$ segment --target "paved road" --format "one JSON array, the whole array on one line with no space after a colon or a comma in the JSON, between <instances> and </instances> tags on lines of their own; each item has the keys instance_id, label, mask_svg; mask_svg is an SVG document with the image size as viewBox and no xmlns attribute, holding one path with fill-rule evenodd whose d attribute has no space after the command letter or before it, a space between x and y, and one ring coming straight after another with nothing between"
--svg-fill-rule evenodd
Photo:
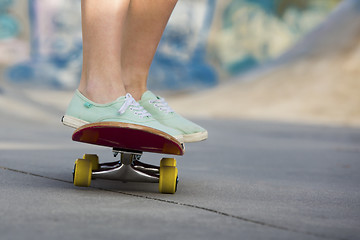
<instances>
[{"instance_id":1,"label":"paved road","mask_svg":"<svg viewBox=\"0 0 360 240\"><path fill-rule=\"evenodd\" d=\"M157 184L127 184L102 180L93 181L90 188L77 188L72 185L72 170L74 159L85 153L98 153L104 161L114 160L108 149L70 141L72 130L53 122L49 123L27 122L2 114L0 120L0 227L1 239L126 239L234 239L360 239L360 129L297 125L265 122L205 120L199 121L210 131L210 138L202 143L187 145L187 155L177 158L181 181L176 195L164 195L157 193ZM142 160L158 164L159 155L147 153Z\"/></svg>"}]
</instances>

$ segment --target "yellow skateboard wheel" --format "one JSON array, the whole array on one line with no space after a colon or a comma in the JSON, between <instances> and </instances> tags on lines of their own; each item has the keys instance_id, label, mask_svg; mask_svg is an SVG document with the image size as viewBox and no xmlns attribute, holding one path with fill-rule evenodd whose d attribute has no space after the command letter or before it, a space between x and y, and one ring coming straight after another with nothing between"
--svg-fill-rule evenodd
<instances>
[{"instance_id":1,"label":"yellow skateboard wheel","mask_svg":"<svg viewBox=\"0 0 360 240\"><path fill-rule=\"evenodd\" d=\"M92 169L93 170L99 170L100 166L99 168L99 157L95 154L84 154L83 157L83 159L86 159L91 161Z\"/></svg>"},{"instance_id":2,"label":"yellow skateboard wheel","mask_svg":"<svg viewBox=\"0 0 360 240\"><path fill-rule=\"evenodd\" d=\"M172 158L162 158L160 162L160 167L170 166L172 167L176 167L176 159Z\"/></svg>"},{"instance_id":3,"label":"yellow skateboard wheel","mask_svg":"<svg viewBox=\"0 0 360 240\"><path fill-rule=\"evenodd\" d=\"M78 159L75 161L74 172L74 177L73 181L75 186L84 187L89 187L91 182L92 169L91 165L91 161L87 159Z\"/></svg>"},{"instance_id":4,"label":"yellow skateboard wheel","mask_svg":"<svg viewBox=\"0 0 360 240\"><path fill-rule=\"evenodd\" d=\"M161 167L160 168L159 188L159 191L162 193L174 194L175 193L177 189L178 175L178 170L176 167L172 166L163 166Z\"/></svg>"}]
</instances>

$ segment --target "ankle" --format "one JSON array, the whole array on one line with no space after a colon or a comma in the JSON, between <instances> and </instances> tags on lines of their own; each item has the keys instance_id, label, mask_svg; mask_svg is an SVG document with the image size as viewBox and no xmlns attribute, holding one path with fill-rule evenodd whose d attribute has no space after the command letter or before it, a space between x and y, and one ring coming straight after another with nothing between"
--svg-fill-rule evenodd
<instances>
[{"instance_id":1,"label":"ankle","mask_svg":"<svg viewBox=\"0 0 360 240\"><path fill-rule=\"evenodd\" d=\"M148 90L147 89L146 87L127 87L126 90L126 92L131 94L133 98L137 101L139 101L144 93Z\"/></svg>"},{"instance_id":2,"label":"ankle","mask_svg":"<svg viewBox=\"0 0 360 240\"><path fill-rule=\"evenodd\" d=\"M84 68L83 66L80 83L78 89L85 97L92 101L96 103L102 104L109 103L114 101L118 98L125 95L126 93L123 81L122 82L121 74L120 70L115 68L108 68L103 71L96 68Z\"/></svg>"},{"instance_id":3,"label":"ankle","mask_svg":"<svg viewBox=\"0 0 360 240\"><path fill-rule=\"evenodd\" d=\"M87 98L92 101L96 103L103 104L109 103L114 101L118 98L122 96L125 96L126 92L124 88L122 87L116 86L112 87L104 85L101 85L97 87L84 86L86 87L79 86L78 90Z\"/></svg>"},{"instance_id":4,"label":"ankle","mask_svg":"<svg viewBox=\"0 0 360 240\"><path fill-rule=\"evenodd\" d=\"M129 69L125 70L127 71L123 71L122 76L123 81L124 79L124 85L126 92L131 94L136 101L140 100L143 94L143 93L147 91L147 80L148 72L146 71L141 71L140 69L136 69L139 70L136 72Z\"/></svg>"}]
</instances>

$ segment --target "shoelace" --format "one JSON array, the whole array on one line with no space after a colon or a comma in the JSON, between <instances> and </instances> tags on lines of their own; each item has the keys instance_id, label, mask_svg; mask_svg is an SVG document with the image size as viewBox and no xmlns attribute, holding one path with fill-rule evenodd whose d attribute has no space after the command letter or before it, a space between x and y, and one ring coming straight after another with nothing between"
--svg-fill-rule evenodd
<instances>
[{"instance_id":1,"label":"shoelace","mask_svg":"<svg viewBox=\"0 0 360 240\"><path fill-rule=\"evenodd\" d=\"M167 113L173 113L174 111L168 104L165 100L164 98L159 98L155 100L150 100L149 102L150 104L154 104L154 106L158 108L158 109Z\"/></svg>"},{"instance_id":2,"label":"shoelace","mask_svg":"<svg viewBox=\"0 0 360 240\"><path fill-rule=\"evenodd\" d=\"M125 97L125 101L124 103L118 111L120 115L124 114L129 107L130 109L131 110L135 112L133 113L137 115L141 118L147 117L151 117L151 114L148 112L137 102L135 100L131 95L132 94L127 93Z\"/></svg>"}]
</instances>

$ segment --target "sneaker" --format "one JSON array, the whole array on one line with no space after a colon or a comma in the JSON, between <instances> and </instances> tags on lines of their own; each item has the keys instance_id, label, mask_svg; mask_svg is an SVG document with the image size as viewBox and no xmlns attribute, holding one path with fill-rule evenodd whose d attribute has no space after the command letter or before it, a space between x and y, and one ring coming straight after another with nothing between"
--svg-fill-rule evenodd
<instances>
[{"instance_id":1,"label":"sneaker","mask_svg":"<svg viewBox=\"0 0 360 240\"><path fill-rule=\"evenodd\" d=\"M77 90L76 91L69 105L65 115L62 119L63 124L70 127L77 128L86 124L96 122L111 121L135 124L150 127L166 133L176 138L179 141L183 143L182 132L172 128L165 126L160 123L148 112L141 106L135 100L129 93L124 96L119 98L113 102L105 104L98 104L88 99Z\"/></svg>"},{"instance_id":2,"label":"sneaker","mask_svg":"<svg viewBox=\"0 0 360 240\"><path fill-rule=\"evenodd\" d=\"M195 142L204 140L208 138L208 133L205 129L194 123L186 119L174 111L163 98L157 96L150 91L146 91L142 96L140 102L139 100L140 105L144 107L152 116L162 124L180 131L183 133L183 138L184 142Z\"/></svg>"}]
</instances>

